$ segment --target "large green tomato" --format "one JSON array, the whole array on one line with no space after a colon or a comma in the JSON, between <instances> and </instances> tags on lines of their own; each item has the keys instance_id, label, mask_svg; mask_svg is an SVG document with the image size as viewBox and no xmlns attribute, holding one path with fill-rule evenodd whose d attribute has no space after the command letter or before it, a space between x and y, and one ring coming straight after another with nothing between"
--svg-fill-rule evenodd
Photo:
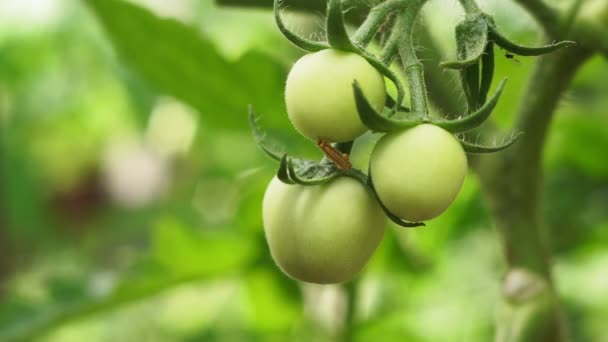
<instances>
[{"instance_id":1,"label":"large green tomato","mask_svg":"<svg viewBox=\"0 0 608 342\"><path fill-rule=\"evenodd\" d=\"M345 282L353 278L364 266L382 239L386 224L386 216L368 189L356 180L348 177L340 177L322 185L314 186L286 185L275 177L270 183L266 191L263 203L263 217L265 233L272 257L281 269L290 277L306 282L324 284Z\"/></svg>"},{"instance_id":2,"label":"large green tomato","mask_svg":"<svg viewBox=\"0 0 608 342\"><path fill-rule=\"evenodd\" d=\"M295 128L303 135L315 141L321 139L331 142L344 142L353 140L367 130L359 118L353 92L353 82L357 80L371 105L379 112L384 106L386 98L386 90L383 76L362 57L354 53L328 49L306 55L297 61L291 70L287 79L285 95L288 115Z\"/></svg>"},{"instance_id":3,"label":"large green tomato","mask_svg":"<svg viewBox=\"0 0 608 342\"><path fill-rule=\"evenodd\" d=\"M436 217L446 210L456 197L460 190L467 172L467 160L465 152L457 139L448 132L436 126L428 124L423 124L401 132L386 134L375 146L371 156L370 165L370 170L376 191L382 203L394 214L403 219L414 221L422 221L431 219Z\"/></svg>"}]
</instances>

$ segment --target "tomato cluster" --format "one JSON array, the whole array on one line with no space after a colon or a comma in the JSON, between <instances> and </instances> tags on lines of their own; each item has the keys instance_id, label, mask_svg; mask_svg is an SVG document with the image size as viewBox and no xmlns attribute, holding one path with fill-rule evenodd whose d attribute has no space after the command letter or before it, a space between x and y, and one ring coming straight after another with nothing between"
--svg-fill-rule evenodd
<instances>
[{"instance_id":1,"label":"tomato cluster","mask_svg":"<svg viewBox=\"0 0 608 342\"><path fill-rule=\"evenodd\" d=\"M264 198L263 215L266 238L273 258L287 275L303 281L317 283L337 283L350 280L362 269L380 242L385 231L386 217L381 205L400 218L411 221L430 220L445 211L460 190L467 170L466 156L458 141L448 132L434 125L424 124L406 130L385 135L377 144L372 154L370 163L375 191L380 201L375 198L374 189L345 174L323 184L308 186L297 184L286 184L275 177L269 185ZM368 130L359 117L352 84L357 81L374 110L380 111L384 108L387 95L383 76L361 56L355 53L327 49L306 55L296 62L287 78L285 96L288 115L296 130L311 140L335 143L352 141Z\"/></svg>"},{"instance_id":2,"label":"tomato cluster","mask_svg":"<svg viewBox=\"0 0 608 342\"><path fill-rule=\"evenodd\" d=\"M316 143L326 156L319 162L291 157L271 142L258 125L255 114L250 110L250 121L256 141L269 156L281 163L276 177L271 182L264 197L263 214L265 234L273 258L284 272L295 279L316 283L337 283L350 280L362 269L381 241L387 218L403 227L417 227L443 213L458 195L468 170L466 153L493 153L507 148L516 141L520 133L488 146L471 142L469 132L480 127L490 116L497 104L507 79L501 80L493 96L488 96L494 76L494 47L498 46L512 55L537 56L570 46L573 42L564 41L539 47L528 47L515 44L500 33L493 19L470 1L464 2L467 15L456 27L457 60L440 63L441 67L458 70L467 107L466 114L443 117L430 115L422 63L417 58L413 40L416 18L425 1L392 0L378 2L352 37L348 34L341 0L327 0L326 41L311 41L290 31L281 18L280 0L274 0L274 13L278 28L293 44L309 53L296 62L287 77L285 99L288 117L297 131ZM367 131L383 134L371 153L368 175L351 167L349 156L354 140ZM400 79L390 67L394 60L400 60L408 85L411 109L403 106L405 91ZM378 41L383 45L379 54L372 54L365 49L386 22L390 35ZM385 79L395 84L396 98L386 95Z\"/></svg>"}]
</instances>

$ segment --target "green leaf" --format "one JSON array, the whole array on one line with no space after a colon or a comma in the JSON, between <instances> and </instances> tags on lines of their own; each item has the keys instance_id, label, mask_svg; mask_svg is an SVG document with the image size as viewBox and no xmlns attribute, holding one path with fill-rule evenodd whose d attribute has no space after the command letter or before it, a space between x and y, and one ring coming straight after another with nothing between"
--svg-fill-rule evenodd
<instances>
[{"instance_id":1,"label":"green leaf","mask_svg":"<svg viewBox=\"0 0 608 342\"><path fill-rule=\"evenodd\" d=\"M153 254L156 261L162 266L177 276L202 275L219 275L231 270L236 270L256 257L256 247L250 240L235 234L219 233L202 233L198 230L193 229L172 218L167 218L160 221L155 228L153 239Z\"/></svg>"},{"instance_id":2,"label":"green leaf","mask_svg":"<svg viewBox=\"0 0 608 342\"><path fill-rule=\"evenodd\" d=\"M500 83L493 97L482 107L475 112L459 119L451 120L438 120L432 121L432 123L451 132L464 132L477 127L487 120L496 106L504 88L507 79L505 78Z\"/></svg>"},{"instance_id":3,"label":"green leaf","mask_svg":"<svg viewBox=\"0 0 608 342\"><path fill-rule=\"evenodd\" d=\"M289 330L302 319L303 310L302 305L301 291L298 283L287 277L283 274L275 267L271 268L259 268L249 273L246 278L246 288L252 315L249 315L253 328L265 332L276 332Z\"/></svg>"},{"instance_id":4,"label":"green leaf","mask_svg":"<svg viewBox=\"0 0 608 342\"><path fill-rule=\"evenodd\" d=\"M118 53L139 76L162 91L181 100L195 108L200 112L204 122L225 128L245 127L246 119L238 113L244 113L248 104L252 103L266 110L279 110L281 102L270 95L282 87L284 70L268 58L253 53L244 56L236 63L227 62L216 50L212 43L199 34L197 30L175 20L159 18L143 8L122 0L87 0L87 4L95 13ZM259 80L260 69L266 74Z\"/></svg>"},{"instance_id":5,"label":"green leaf","mask_svg":"<svg viewBox=\"0 0 608 342\"><path fill-rule=\"evenodd\" d=\"M281 0L274 0L274 15L276 23L279 29L284 36L292 43L299 48L306 51L310 52L314 52L319 51L330 48L330 46L323 42L318 42L307 39L299 36L295 33L288 29L281 16L281 11L280 4Z\"/></svg>"},{"instance_id":6,"label":"green leaf","mask_svg":"<svg viewBox=\"0 0 608 342\"><path fill-rule=\"evenodd\" d=\"M154 233L152 254L153 258L141 264L129 273L119 278L114 289L102 294L84 291L77 296L73 296L66 300L42 304L38 302L33 306L22 304L13 309L20 315L18 324L9 319L0 319L0 341L32 341L63 325L88 318L93 315L113 310L132 303L145 300L182 285L221 276L225 276L231 272L239 272L258 260L258 245L248 238L238 235L225 233L209 234L199 234L172 218L166 218L159 222Z\"/></svg>"}]
</instances>

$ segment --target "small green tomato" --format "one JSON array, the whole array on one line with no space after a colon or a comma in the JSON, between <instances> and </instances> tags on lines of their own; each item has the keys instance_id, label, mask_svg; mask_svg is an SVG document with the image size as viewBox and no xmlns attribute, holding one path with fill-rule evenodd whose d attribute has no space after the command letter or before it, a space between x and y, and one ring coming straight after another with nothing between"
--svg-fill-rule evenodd
<instances>
[{"instance_id":1,"label":"small green tomato","mask_svg":"<svg viewBox=\"0 0 608 342\"><path fill-rule=\"evenodd\" d=\"M364 266L381 241L385 230L386 218L382 210L366 187L354 179L347 177L340 177L322 185L314 186L290 185L285 184L275 177L270 183L265 194L263 204L263 217L265 233L272 257L281 269L290 277L306 282L324 284L345 282L353 278Z\"/></svg>"},{"instance_id":2,"label":"small green tomato","mask_svg":"<svg viewBox=\"0 0 608 342\"><path fill-rule=\"evenodd\" d=\"M287 79L285 95L288 115L293 125L301 134L315 141L322 139L329 142L344 142L353 140L368 130L359 119L353 92L353 82L357 80L370 103L377 111L381 111L384 106L386 98L386 90L383 76L362 57L354 53L328 49L306 55L297 61L291 70Z\"/></svg>"},{"instance_id":3,"label":"small green tomato","mask_svg":"<svg viewBox=\"0 0 608 342\"><path fill-rule=\"evenodd\" d=\"M389 133L378 142L371 155L370 168L375 189L382 203L394 214L403 219L413 221L422 221L431 219L436 217L446 210L456 197L460 190L467 172L467 159L464 151L457 139L448 132L436 126L429 124L422 124L410 129L395 133Z\"/></svg>"}]
</instances>

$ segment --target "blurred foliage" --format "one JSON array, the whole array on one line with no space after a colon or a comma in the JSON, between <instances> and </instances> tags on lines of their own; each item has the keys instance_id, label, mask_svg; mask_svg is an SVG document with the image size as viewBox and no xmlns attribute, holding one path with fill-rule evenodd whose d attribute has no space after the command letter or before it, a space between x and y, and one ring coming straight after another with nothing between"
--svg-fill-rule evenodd
<instances>
[{"instance_id":1,"label":"blurred foliage","mask_svg":"<svg viewBox=\"0 0 608 342\"><path fill-rule=\"evenodd\" d=\"M284 277L268 255L261 224L261 200L276 166L255 147L247 129L246 106L252 103L271 132L287 144L294 155L319 157L313 145L297 135L284 115L283 84L288 68L300 53L282 39L267 11L219 8L209 1L39 0L35 1L2 0L0 8L0 110L0 310L0 340L81 341L288 341L331 340L344 336L363 341L490 341L500 276L504 273L499 246L475 176L470 175L455 205L423 229L410 231L392 227L365 271L349 287L303 285ZM556 254L556 275L576 341L599 341L607 337L608 303L608 161L607 68L604 59L598 58L587 64L562 102L546 146L545 207L549 235ZM496 73L511 80L496 111L498 124L508 127L534 61L521 57L519 62L500 58ZM506 1L485 1L483 7L496 15L498 24L523 42L535 42L537 30L528 16ZM460 15L455 6L440 9L431 2L425 21L446 56L454 54L451 32ZM375 136L356 145L355 164L364 166ZM314 16L290 16L298 30L317 30ZM348 307L347 298L354 298L355 307Z\"/></svg>"}]
</instances>

